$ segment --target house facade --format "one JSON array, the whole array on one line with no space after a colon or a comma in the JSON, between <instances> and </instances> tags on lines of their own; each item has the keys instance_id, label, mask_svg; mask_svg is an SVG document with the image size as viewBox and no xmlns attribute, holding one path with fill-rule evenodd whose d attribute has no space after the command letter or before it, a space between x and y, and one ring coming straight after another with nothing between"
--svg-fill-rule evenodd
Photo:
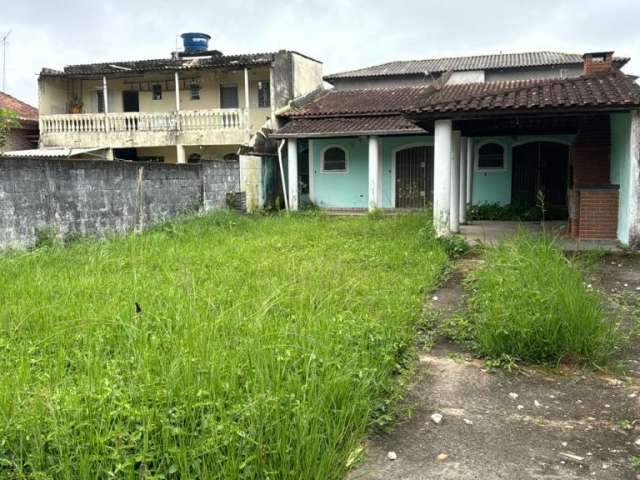
<instances>
[{"instance_id":1,"label":"house facade","mask_svg":"<svg viewBox=\"0 0 640 480\"><path fill-rule=\"evenodd\" d=\"M572 55L549 52L534 52L392 63L324 77L336 87L291 108L281 116L282 126L273 136L288 141L289 173L300 180L288 183L290 202L293 208L306 199L325 209L433 208L435 228L441 233L458 232L468 206L489 203L536 206L542 197L545 208L565 212L572 237L584 239L616 239L626 245L638 242L638 130L637 109L640 105L640 89L634 79L619 70L629 59L614 57L612 52Z\"/></svg>"},{"instance_id":2,"label":"house facade","mask_svg":"<svg viewBox=\"0 0 640 480\"><path fill-rule=\"evenodd\" d=\"M183 34L184 51L173 52L170 58L133 61L120 61L68 66L61 70L43 69L39 76L40 148L106 149L108 159L114 159L179 163L196 162L202 158L236 158L240 147L249 144L260 129L270 129L277 111L287 106L290 100L316 89L322 82L322 63L294 51L235 55L225 55L208 47L209 36L204 33Z\"/></svg>"},{"instance_id":3,"label":"house facade","mask_svg":"<svg viewBox=\"0 0 640 480\"><path fill-rule=\"evenodd\" d=\"M12 96L0 91L0 109L4 109L15 112L18 125L10 129L7 135L6 141L4 145L0 147L0 153L17 150L31 149L37 147L39 135L38 130L38 110L34 107Z\"/></svg>"}]
</instances>

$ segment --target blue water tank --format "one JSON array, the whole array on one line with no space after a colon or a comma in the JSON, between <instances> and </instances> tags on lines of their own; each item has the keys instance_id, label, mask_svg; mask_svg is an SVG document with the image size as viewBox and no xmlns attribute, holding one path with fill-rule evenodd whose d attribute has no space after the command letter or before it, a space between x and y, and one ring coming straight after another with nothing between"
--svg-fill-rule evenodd
<instances>
[{"instance_id":1,"label":"blue water tank","mask_svg":"<svg viewBox=\"0 0 640 480\"><path fill-rule=\"evenodd\" d=\"M205 33L193 32L187 32L189 33L184 33L180 36L183 40L184 51L187 53L194 52L204 52L208 50L208 44L211 37Z\"/></svg>"}]
</instances>

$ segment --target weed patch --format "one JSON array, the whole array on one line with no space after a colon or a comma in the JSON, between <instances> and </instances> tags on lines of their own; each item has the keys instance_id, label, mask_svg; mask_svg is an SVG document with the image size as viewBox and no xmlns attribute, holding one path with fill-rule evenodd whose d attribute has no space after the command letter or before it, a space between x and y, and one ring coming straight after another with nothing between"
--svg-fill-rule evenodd
<instances>
[{"instance_id":1,"label":"weed patch","mask_svg":"<svg viewBox=\"0 0 640 480\"><path fill-rule=\"evenodd\" d=\"M433 287L448 261L442 247L426 241L420 230L431 220L425 215L404 215L378 219L329 217L322 215L262 216L248 217L222 213L158 226L142 234L100 241L86 240L64 248L42 249L0 256L0 478L76 478L339 479L355 460L366 427L388 423L414 353L414 342L425 290Z\"/></svg>"},{"instance_id":2,"label":"weed patch","mask_svg":"<svg viewBox=\"0 0 640 480\"><path fill-rule=\"evenodd\" d=\"M558 363L564 361L588 362L594 364L603 364L614 348L618 339L615 322L606 321L602 305L597 293L587 288L578 267L557 249L550 238L522 233L496 247L487 249L485 265L470 274L467 283L471 293L469 304L469 331L479 352L493 359L507 358L532 363Z\"/></svg>"}]
</instances>

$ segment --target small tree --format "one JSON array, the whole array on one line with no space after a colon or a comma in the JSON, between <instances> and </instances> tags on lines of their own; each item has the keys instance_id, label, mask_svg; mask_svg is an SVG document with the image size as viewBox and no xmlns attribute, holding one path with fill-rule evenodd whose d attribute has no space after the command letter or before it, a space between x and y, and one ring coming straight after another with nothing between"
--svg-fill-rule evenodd
<instances>
[{"instance_id":1,"label":"small tree","mask_svg":"<svg viewBox=\"0 0 640 480\"><path fill-rule=\"evenodd\" d=\"M7 136L10 129L18 126L17 115L13 110L6 109L4 108L0 108L0 147L4 146L6 142Z\"/></svg>"}]
</instances>

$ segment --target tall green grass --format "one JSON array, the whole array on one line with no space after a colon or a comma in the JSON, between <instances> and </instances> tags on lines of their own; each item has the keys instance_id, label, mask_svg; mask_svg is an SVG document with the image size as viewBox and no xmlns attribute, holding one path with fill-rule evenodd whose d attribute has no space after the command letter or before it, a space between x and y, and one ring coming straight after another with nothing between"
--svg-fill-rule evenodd
<instances>
[{"instance_id":1,"label":"tall green grass","mask_svg":"<svg viewBox=\"0 0 640 480\"><path fill-rule=\"evenodd\" d=\"M550 237L521 233L497 246L488 249L485 258L485 265L472 273L467 281L471 289L469 320L471 335L479 351L486 356L496 358L507 355L525 362L540 363L556 363L566 360L586 362L597 364L604 362L615 346L617 338L615 321L606 318L598 294L586 287L579 268L558 249Z\"/></svg>"},{"instance_id":2,"label":"tall green grass","mask_svg":"<svg viewBox=\"0 0 640 480\"><path fill-rule=\"evenodd\" d=\"M447 262L444 252L417 232L430 220L422 214L384 218L330 218L320 215L289 217L243 217L221 214L166 225L145 233L101 242L87 240L68 248L51 248L0 256L0 478L76 478L337 479L344 475L348 458L370 423L388 420L391 402L398 393L398 379L410 355L425 288L430 288Z\"/></svg>"}]
</instances>

